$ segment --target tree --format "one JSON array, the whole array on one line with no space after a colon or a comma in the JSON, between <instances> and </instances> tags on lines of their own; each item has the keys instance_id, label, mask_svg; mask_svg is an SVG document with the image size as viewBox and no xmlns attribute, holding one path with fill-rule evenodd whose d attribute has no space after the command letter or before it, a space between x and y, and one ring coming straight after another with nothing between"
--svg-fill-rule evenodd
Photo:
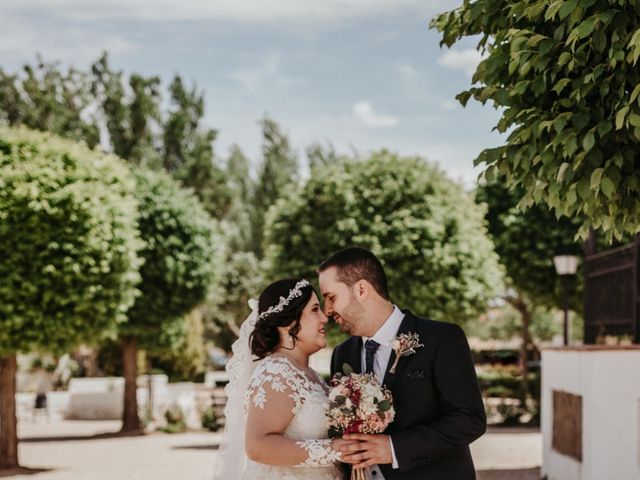
<instances>
[{"instance_id":1,"label":"tree","mask_svg":"<svg viewBox=\"0 0 640 480\"><path fill-rule=\"evenodd\" d=\"M215 130L201 127L204 114L204 93L195 86L190 90L186 89L180 76L176 75L169 87L171 106L163 128L163 167L185 186L192 188L205 208L214 218L221 219L227 215L232 199L223 170L217 165L212 146L217 134Z\"/></svg>"},{"instance_id":2,"label":"tree","mask_svg":"<svg viewBox=\"0 0 640 480\"><path fill-rule=\"evenodd\" d=\"M219 220L227 215L231 200L222 169L216 162L213 149L216 131L203 127L204 108L204 94L195 85L190 89L186 88L180 76L176 75L169 86L168 109L163 109L160 78L133 73L129 75L112 67L106 52L92 66L88 73L71 69L64 74L57 63L46 64L41 61L34 67L25 64L23 75L9 75L0 70L0 121L5 121L11 125L25 125L31 128L55 133L68 138L85 141L91 148L99 144L131 163L169 172L185 186L192 188L209 213Z\"/></svg>"},{"instance_id":3,"label":"tree","mask_svg":"<svg viewBox=\"0 0 640 480\"><path fill-rule=\"evenodd\" d=\"M520 315L521 355L523 370L522 393L522 401L525 402L528 396L528 370L527 361L535 347L531 334L531 327L536 309L540 307L549 308L562 308L565 292L558 285L558 277L553 262L553 256L561 254L582 256L582 245L574 239L582 222L564 217L559 219L544 205L534 205L524 211L517 208L518 200L522 195L521 191L510 192L500 180L490 184L484 183L479 185L476 194L476 201L487 205L486 216L488 227L501 263L506 271L506 290L503 297ZM573 310L582 311L582 275L576 275L577 284L572 293L570 305Z\"/></svg>"},{"instance_id":4,"label":"tree","mask_svg":"<svg viewBox=\"0 0 640 480\"><path fill-rule=\"evenodd\" d=\"M15 391L16 353L43 350L62 352L82 342L94 342L109 334L114 335L118 324L126 319L125 314L134 301L140 261L137 253L143 246L136 227L137 207L134 197L134 185L127 167L121 160L52 135L17 129L0 128L0 244L3 254L0 264L0 296L0 469L18 466L15 408Z\"/></svg>"},{"instance_id":5,"label":"tree","mask_svg":"<svg viewBox=\"0 0 640 480\"><path fill-rule=\"evenodd\" d=\"M484 226L483 211L459 185L450 180L436 167L419 158L403 158L382 150L366 160L333 165L315 173L303 187L292 192L269 212L266 233L271 276L301 275L314 279L316 266L332 252L350 245L359 245L370 249L382 260L388 276L391 299L399 305L407 306L430 317L462 324L484 311L488 302L499 289L501 278L498 260Z\"/></svg>"},{"instance_id":6,"label":"tree","mask_svg":"<svg viewBox=\"0 0 640 480\"><path fill-rule=\"evenodd\" d=\"M7 75L0 71L0 119L18 124L25 123L34 128L53 131L67 137L83 140L90 145L100 144L135 165L142 165L160 171L167 171L184 186L191 188L209 213L219 219L226 219L228 230L235 230L243 234L231 238L245 249L251 236L247 196L236 202L227 184L223 168L217 163L213 148L216 132L204 126L204 93L194 85L188 88L177 74L169 85L166 107L163 99L159 77L130 74L114 69L105 53L92 66L89 72L84 73L72 70L67 74L62 73L58 64L45 65L41 62L37 67L25 66L26 75ZM245 222L234 227L236 218ZM230 212L232 202L236 208L234 215ZM244 181L250 181L247 173Z\"/></svg>"},{"instance_id":7,"label":"tree","mask_svg":"<svg viewBox=\"0 0 640 480\"><path fill-rule=\"evenodd\" d=\"M115 154L136 165L143 165L156 168L159 161L154 132L159 130L160 116L160 78L156 76L146 78L134 73L129 78L127 86L123 81L123 71L114 71L109 64L108 56L105 52L91 67L92 77L91 91L99 107L99 117L105 127L108 136L106 142Z\"/></svg>"},{"instance_id":8,"label":"tree","mask_svg":"<svg viewBox=\"0 0 640 480\"><path fill-rule=\"evenodd\" d=\"M478 186L476 193L476 201L487 206L486 215L487 225L501 263L505 268L510 286L516 289L537 305L552 308L562 308L564 295L558 285L558 277L553 262L553 256L562 254L583 256L583 247L580 241L576 241L576 234L581 224L580 220L573 220L566 218L557 219L551 210L543 205L535 205L523 212L517 207L521 192L511 192L500 181L489 184L483 183ZM572 297L570 307L578 312L582 310L582 291L578 288Z\"/></svg>"},{"instance_id":9,"label":"tree","mask_svg":"<svg viewBox=\"0 0 640 480\"><path fill-rule=\"evenodd\" d=\"M202 308L197 308L175 321L166 323L160 333L162 339L152 344L153 349L144 351L147 355L149 365L164 372L168 376L170 381L196 381L197 376L203 376L205 371L206 355L204 341L204 326Z\"/></svg>"},{"instance_id":10,"label":"tree","mask_svg":"<svg viewBox=\"0 0 640 480\"><path fill-rule=\"evenodd\" d=\"M583 219L580 232L584 238L589 228L602 229L609 241L640 230L640 163L636 162L640 134L640 70L637 65L640 54L640 1L566 0L464 0L461 7L433 18L431 25L442 33L442 44L450 46L462 38L479 35L477 48L487 55L472 77L476 85L458 95L458 100L465 106L470 96L483 103L491 100L502 115L495 128L501 132L510 132L505 145L482 151L475 163L485 165L484 175L490 183L498 176L504 176L508 185L522 189L521 206L544 202L557 214Z\"/></svg>"},{"instance_id":11,"label":"tree","mask_svg":"<svg viewBox=\"0 0 640 480\"><path fill-rule=\"evenodd\" d=\"M254 186L249 169L249 161L238 146L233 146L226 163L225 173L227 186L230 192L231 202L226 216L223 222L227 240L226 244L230 252L250 252L253 242L252 220L254 216L252 207Z\"/></svg>"},{"instance_id":12,"label":"tree","mask_svg":"<svg viewBox=\"0 0 640 480\"><path fill-rule=\"evenodd\" d=\"M139 286L141 294L127 313L127 322L121 325L119 330L123 354L123 372L125 379L125 395L122 432L139 431L136 391L137 366L136 359L138 345L152 347L158 340L158 332L169 323L181 317L205 300L219 269L218 259L219 239L215 221L211 219L195 196L183 188L166 174L138 168L135 172L137 186L136 193L139 204L139 229L147 244L140 254L144 260L140 272L142 280Z\"/></svg>"},{"instance_id":13,"label":"tree","mask_svg":"<svg viewBox=\"0 0 640 480\"><path fill-rule=\"evenodd\" d=\"M99 143L99 129L95 118L86 113L92 102L90 83L87 75L72 68L64 74L55 63L45 64L39 57L36 66L25 65L22 74L9 75L0 68L0 120L11 126L23 126L33 129L55 133L67 138L85 141L91 149Z\"/></svg>"},{"instance_id":14,"label":"tree","mask_svg":"<svg viewBox=\"0 0 640 480\"><path fill-rule=\"evenodd\" d=\"M264 279L259 261L252 252L235 251L228 249L225 253L225 259L221 280L214 291L205 309L205 319L209 338L215 339L216 345L230 352L233 343L239 335L241 323L250 313L248 302L249 298L257 298L263 285Z\"/></svg>"},{"instance_id":15,"label":"tree","mask_svg":"<svg viewBox=\"0 0 640 480\"><path fill-rule=\"evenodd\" d=\"M306 151L309 167L312 172L319 168L324 168L333 164L348 161L348 158L340 156L335 150L334 146L329 143L326 147L319 143L313 143L306 148Z\"/></svg>"},{"instance_id":16,"label":"tree","mask_svg":"<svg viewBox=\"0 0 640 480\"><path fill-rule=\"evenodd\" d=\"M253 192L253 185L251 179L249 165L249 161L238 145L232 145L226 166L226 174L235 198L242 204L246 204L250 202Z\"/></svg>"},{"instance_id":17,"label":"tree","mask_svg":"<svg viewBox=\"0 0 640 480\"><path fill-rule=\"evenodd\" d=\"M293 186L297 184L298 178L298 164L297 157L291 149L287 136L282 132L276 122L266 116L261 122L263 135L263 144L262 148L263 158L258 170L258 177L255 188L253 207L252 230L252 249L259 259L263 257L263 232L265 225L265 216L268 209Z\"/></svg>"}]
</instances>

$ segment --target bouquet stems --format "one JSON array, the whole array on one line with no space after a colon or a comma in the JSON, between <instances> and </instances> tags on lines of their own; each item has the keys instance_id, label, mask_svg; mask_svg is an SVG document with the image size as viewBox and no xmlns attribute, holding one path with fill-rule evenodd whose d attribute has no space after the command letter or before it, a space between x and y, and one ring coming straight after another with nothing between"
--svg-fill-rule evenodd
<instances>
[{"instance_id":1,"label":"bouquet stems","mask_svg":"<svg viewBox=\"0 0 640 480\"><path fill-rule=\"evenodd\" d=\"M351 480L366 480L365 472L364 469L358 469L352 468L351 473Z\"/></svg>"}]
</instances>

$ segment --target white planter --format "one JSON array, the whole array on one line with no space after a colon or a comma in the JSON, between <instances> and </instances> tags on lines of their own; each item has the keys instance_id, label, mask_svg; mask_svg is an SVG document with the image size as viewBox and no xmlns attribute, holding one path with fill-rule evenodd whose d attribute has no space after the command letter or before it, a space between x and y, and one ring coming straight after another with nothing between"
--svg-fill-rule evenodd
<instances>
[{"instance_id":1,"label":"white planter","mask_svg":"<svg viewBox=\"0 0 640 480\"><path fill-rule=\"evenodd\" d=\"M124 379L120 377L107 377L103 378L84 378L72 379L69 388L68 407L66 413L66 418L73 419L96 420L116 420L121 418L123 410ZM185 414L188 426L192 428L199 428L200 418L197 406L194 384L189 382L169 384L167 375L152 375L153 412L156 419L161 419L167 409L173 405L178 405ZM137 380L137 395L138 405L141 410L146 408L148 401L148 376L139 376Z\"/></svg>"},{"instance_id":2,"label":"white planter","mask_svg":"<svg viewBox=\"0 0 640 480\"><path fill-rule=\"evenodd\" d=\"M585 346L584 347L542 350L542 370L541 427L543 435L543 460L542 475L550 480L640 480L640 346L616 347ZM553 445L554 421L557 428L564 419L553 411L554 391L572 395L581 400L582 412L574 411L567 412L567 417L574 415L581 420L582 427L581 444L581 460L559 452L558 441Z\"/></svg>"}]
</instances>

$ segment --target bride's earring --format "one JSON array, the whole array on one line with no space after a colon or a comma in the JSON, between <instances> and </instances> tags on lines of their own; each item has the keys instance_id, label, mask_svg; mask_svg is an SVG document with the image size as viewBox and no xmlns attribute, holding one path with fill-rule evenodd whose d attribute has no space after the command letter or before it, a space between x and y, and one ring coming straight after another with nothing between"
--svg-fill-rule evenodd
<instances>
[{"instance_id":1,"label":"bride's earring","mask_svg":"<svg viewBox=\"0 0 640 480\"><path fill-rule=\"evenodd\" d=\"M290 346L287 348L292 349L295 347L295 340L292 335L289 335L288 337L288 341L287 341Z\"/></svg>"}]
</instances>

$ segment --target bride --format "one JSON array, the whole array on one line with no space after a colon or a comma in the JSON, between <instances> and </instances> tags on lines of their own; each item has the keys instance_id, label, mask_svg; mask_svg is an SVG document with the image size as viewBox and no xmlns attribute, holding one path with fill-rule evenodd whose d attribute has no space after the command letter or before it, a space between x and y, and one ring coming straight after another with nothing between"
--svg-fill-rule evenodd
<instances>
[{"instance_id":1,"label":"bride","mask_svg":"<svg viewBox=\"0 0 640 480\"><path fill-rule=\"evenodd\" d=\"M352 443L341 439L328 439L325 413L328 400L326 383L309 366L309 356L326 346L324 327L328 321L321 309L316 292L306 279L284 279L272 283L262 293L258 302L250 301L252 313L242 326L240 336L233 346L233 356L227 366L230 381L226 388L228 400L225 410L226 426L216 465L215 480L241 479L246 480L272 478L296 480L339 480L343 478L340 461L340 448Z\"/></svg>"}]
</instances>

